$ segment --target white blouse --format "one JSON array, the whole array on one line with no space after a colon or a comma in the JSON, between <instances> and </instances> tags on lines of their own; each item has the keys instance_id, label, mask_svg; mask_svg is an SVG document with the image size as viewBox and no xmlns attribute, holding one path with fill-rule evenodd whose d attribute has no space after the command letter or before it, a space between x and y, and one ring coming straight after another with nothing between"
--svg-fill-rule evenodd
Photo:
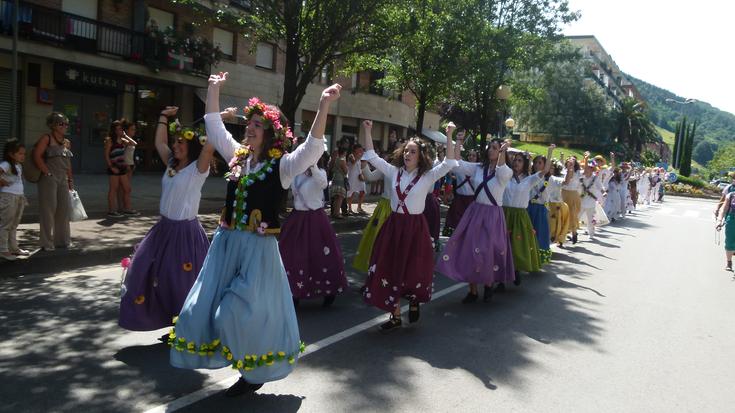
<instances>
[{"instance_id":1,"label":"white blouse","mask_svg":"<svg viewBox=\"0 0 735 413\"><path fill-rule=\"evenodd\" d=\"M531 196L531 190L543 180L543 172L539 172L528 176L518 181L515 177L511 177L503 195L503 205L508 207L517 208L527 208L529 204Z\"/></svg>"},{"instance_id":2,"label":"white blouse","mask_svg":"<svg viewBox=\"0 0 735 413\"><path fill-rule=\"evenodd\" d=\"M363 175L368 182L379 181L377 180L383 179L383 191L381 197L386 199L390 199L391 184L390 179L379 170L378 169L372 170L370 168L367 164L362 170Z\"/></svg>"},{"instance_id":3,"label":"white blouse","mask_svg":"<svg viewBox=\"0 0 735 413\"><path fill-rule=\"evenodd\" d=\"M324 142L322 137L316 137L309 133L306 141L291 152L283 155L278 162L281 185L284 189L288 189L296 176L302 173L310 166L316 164L324 151ZM214 112L204 115L206 130L208 139L227 163L232 159L236 150L242 146L226 129L219 113ZM259 162L251 167L251 157L247 161L245 174L256 171L263 167L264 162Z\"/></svg>"},{"instance_id":4,"label":"white blouse","mask_svg":"<svg viewBox=\"0 0 735 413\"><path fill-rule=\"evenodd\" d=\"M205 173L200 173L197 166L197 161L195 160L179 171L172 177L168 175L168 170L163 174L162 181L162 193L159 205L159 211L162 216L172 220L190 220L197 217L199 207L201 198L201 190L209 173L209 168Z\"/></svg>"},{"instance_id":5,"label":"white blouse","mask_svg":"<svg viewBox=\"0 0 735 413\"><path fill-rule=\"evenodd\" d=\"M578 171L567 171L565 168L562 173L563 177L568 173L572 173L573 175L569 182L563 185L562 189L570 191L581 191L580 180L582 176L582 173Z\"/></svg>"},{"instance_id":6,"label":"white blouse","mask_svg":"<svg viewBox=\"0 0 735 413\"><path fill-rule=\"evenodd\" d=\"M548 182L548 185L545 191L546 202L550 202L559 203L563 202L562 194L561 192L565 178L561 177L551 176Z\"/></svg>"},{"instance_id":7,"label":"white blouse","mask_svg":"<svg viewBox=\"0 0 735 413\"><path fill-rule=\"evenodd\" d=\"M477 188L477 184L473 178L472 174L465 174L458 172L457 167L452 171L455 173L457 182L456 183L457 187L455 188L457 195L470 196L474 196L475 191L472 187ZM465 180L467 177L471 180L460 186ZM465 161L457 161L461 163L462 162L467 162ZM475 165L480 165L479 163ZM498 199L496 196L496 200Z\"/></svg>"},{"instance_id":8,"label":"white blouse","mask_svg":"<svg viewBox=\"0 0 735 413\"><path fill-rule=\"evenodd\" d=\"M419 179L408 194L404 202L410 214L421 214L424 210L427 194L433 190L433 186L436 181L450 171L452 168L457 166L457 161L452 159L445 159L441 163L424 173ZM361 159L369 162L383 173L389 180L391 207L393 211L403 214L403 208L399 207L399 199L395 189L399 172L402 170L401 179L398 183L400 190L404 191L416 176L418 172L418 168L411 172L406 171L405 168L399 168L380 158L374 150L365 151L365 153Z\"/></svg>"},{"instance_id":9,"label":"white blouse","mask_svg":"<svg viewBox=\"0 0 735 413\"><path fill-rule=\"evenodd\" d=\"M580 182L580 188L582 191L581 195L582 197L582 208L585 209L595 208L595 203L603 201L602 185L601 180L598 176L593 175L589 177L583 175L581 179L577 181ZM589 187L589 191L593 194L595 198L586 193L583 188L582 183L584 184L584 187Z\"/></svg>"},{"instance_id":10,"label":"white blouse","mask_svg":"<svg viewBox=\"0 0 735 413\"><path fill-rule=\"evenodd\" d=\"M326 171L315 166L311 166L308 170L312 171L310 177L305 172L295 177L291 185L291 190L293 194L294 202L294 209L301 211L314 210L322 208L324 204L324 199L323 190L327 187L328 183Z\"/></svg>"},{"instance_id":11,"label":"white blouse","mask_svg":"<svg viewBox=\"0 0 735 413\"><path fill-rule=\"evenodd\" d=\"M607 168L600 170L598 174L599 178L597 179L601 179L601 182L603 190L607 190L609 184L614 174L612 168Z\"/></svg>"},{"instance_id":12,"label":"white blouse","mask_svg":"<svg viewBox=\"0 0 735 413\"><path fill-rule=\"evenodd\" d=\"M503 164L495 169L495 176L488 184L488 188L499 206L503 206L504 202L504 193L509 181L512 176L512 170L507 165ZM483 165L480 163L474 163L463 161L458 161L458 166L453 170L460 176L470 175L475 188L479 187L483 181ZM474 201L484 205L493 205L483 188ZM465 184L466 188L470 188L469 184ZM474 195L474 190L471 194Z\"/></svg>"}]
</instances>

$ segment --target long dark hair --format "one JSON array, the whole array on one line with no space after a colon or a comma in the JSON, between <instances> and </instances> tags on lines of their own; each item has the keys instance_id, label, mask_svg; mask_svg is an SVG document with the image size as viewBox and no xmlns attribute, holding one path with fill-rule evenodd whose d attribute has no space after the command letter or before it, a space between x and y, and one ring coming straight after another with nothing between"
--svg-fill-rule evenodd
<instances>
[{"instance_id":1,"label":"long dark hair","mask_svg":"<svg viewBox=\"0 0 735 413\"><path fill-rule=\"evenodd\" d=\"M398 146L391 156L393 165L399 167L405 167L404 152L409 143L413 143L417 145L419 154L418 163L418 174L421 175L433 167L433 162L429 155L429 145L418 137L412 137L406 142Z\"/></svg>"},{"instance_id":2,"label":"long dark hair","mask_svg":"<svg viewBox=\"0 0 735 413\"><path fill-rule=\"evenodd\" d=\"M565 162L564 166L566 166L566 162L568 162L571 160L572 160L574 164L573 168L574 172L576 172L580 171L581 167L579 163L577 158L574 156L570 156Z\"/></svg>"},{"instance_id":3,"label":"long dark hair","mask_svg":"<svg viewBox=\"0 0 735 413\"><path fill-rule=\"evenodd\" d=\"M489 141L487 146L485 150L480 154L480 158L482 161L483 167L488 167L490 164L489 154L488 154L492 144L496 143L499 145L499 149L501 146L502 148L503 140L498 138L494 138ZM506 159L507 161L507 156Z\"/></svg>"},{"instance_id":4,"label":"long dark hair","mask_svg":"<svg viewBox=\"0 0 735 413\"><path fill-rule=\"evenodd\" d=\"M113 143L116 143L118 139L118 136L116 132L116 129L118 126L124 129L123 122L120 120L115 120L110 124L110 128L108 134L108 135L111 139Z\"/></svg>"},{"instance_id":5,"label":"long dark hair","mask_svg":"<svg viewBox=\"0 0 735 413\"><path fill-rule=\"evenodd\" d=\"M10 166L10 170L11 174L16 175L20 175L15 161L10 156L17 153L21 149L25 148L25 145L16 139L13 139L6 142L3 151L3 161L8 162Z\"/></svg>"},{"instance_id":6,"label":"long dark hair","mask_svg":"<svg viewBox=\"0 0 735 413\"><path fill-rule=\"evenodd\" d=\"M187 166L198 159L200 155L203 148L197 136L190 140L185 139L181 134L177 134L174 138L178 141L183 142L187 145ZM176 169L179 165L179 160L175 158L172 150L169 156L169 165L172 169Z\"/></svg>"}]
</instances>

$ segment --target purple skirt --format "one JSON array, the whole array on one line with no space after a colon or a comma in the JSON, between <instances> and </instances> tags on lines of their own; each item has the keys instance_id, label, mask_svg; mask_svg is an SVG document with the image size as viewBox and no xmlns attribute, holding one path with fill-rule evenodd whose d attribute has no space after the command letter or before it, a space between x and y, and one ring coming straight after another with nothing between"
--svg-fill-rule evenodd
<instances>
[{"instance_id":1,"label":"purple skirt","mask_svg":"<svg viewBox=\"0 0 735 413\"><path fill-rule=\"evenodd\" d=\"M440 256L437 263L437 271L454 280L465 282L490 285L494 282L501 282L506 283L515 280L513 256L507 231L503 209L500 207L473 202L465 212L458 226L448 241L444 251Z\"/></svg>"},{"instance_id":2,"label":"purple skirt","mask_svg":"<svg viewBox=\"0 0 735 413\"><path fill-rule=\"evenodd\" d=\"M120 306L119 325L126 329L136 331L151 331L172 325L173 316L178 315L188 294L198 275L208 251L209 241L198 219L176 221L162 216L136 247L122 287Z\"/></svg>"},{"instance_id":3,"label":"purple skirt","mask_svg":"<svg viewBox=\"0 0 735 413\"><path fill-rule=\"evenodd\" d=\"M423 214L427 221L429 234L433 241L434 242L438 242L440 233L441 220L440 205L433 193L428 193L426 199Z\"/></svg>"},{"instance_id":4,"label":"purple skirt","mask_svg":"<svg viewBox=\"0 0 735 413\"><path fill-rule=\"evenodd\" d=\"M307 211L293 210L283 225L279 239L279 249L289 282L293 298L314 298L338 294L344 291L348 284L344 271L344 261L335 233L326 214L323 209Z\"/></svg>"},{"instance_id":5,"label":"purple skirt","mask_svg":"<svg viewBox=\"0 0 735 413\"><path fill-rule=\"evenodd\" d=\"M390 312L397 308L401 297L414 301L424 303L430 301L432 292L434 267L433 250L426 220L421 214L411 215L392 212L380 230L374 245L367 277L363 291L363 297L368 304Z\"/></svg>"},{"instance_id":6,"label":"purple skirt","mask_svg":"<svg viewBox=\"0 0 735 413\"><path fill-rule=\"evenodd\" d=\"M456 194L452 203L448 210L445 225L446 228L456 229L460 222L464 214L467 209L474 201L474 195L462 195Z\"/></svg>"}]
</instances>

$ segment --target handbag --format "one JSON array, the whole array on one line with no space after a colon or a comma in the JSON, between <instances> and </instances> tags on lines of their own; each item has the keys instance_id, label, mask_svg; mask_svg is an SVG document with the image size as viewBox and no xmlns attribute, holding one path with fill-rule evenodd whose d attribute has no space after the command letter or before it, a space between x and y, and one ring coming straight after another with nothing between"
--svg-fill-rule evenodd
<instances>
[{"instance_id":1,"label":"handbag","mask_svg":"<svg viewBox=\"0 0 735 413\"><path fill-rule=\"evenodd\" d=\"M81 200L77 191L75 190L70 190L69 192L71 208L70 211L70 221L75 222L82 221L88 218L88 217L84 208Z\"/></svg>"},{"instance_id":2,"label":"handbag","mask_svg":"<svg viewBox=\"0 0 735 413\"><path fill-rule=\"evenodd\" d=\"M37 166L33 158L33 154L35 150L37 144L36 142L30 152L30 156L26 156L26 158L22 166L22 170L23 176L25 180L31 183L38 183L42 174L41 170ZM49 144L52 136L46 135L49 139Z\"/></svg>"}]
</instances>

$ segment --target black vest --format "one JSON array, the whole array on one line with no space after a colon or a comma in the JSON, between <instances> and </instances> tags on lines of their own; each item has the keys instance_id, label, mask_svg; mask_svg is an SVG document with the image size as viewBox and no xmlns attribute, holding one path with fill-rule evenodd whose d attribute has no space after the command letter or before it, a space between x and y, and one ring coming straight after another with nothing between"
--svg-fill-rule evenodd
<instances>
[{"instance_id":1,"label":"black vest","mask_svg":"<svg viewBox=\"0 0 735 413\"><path fill-rule=\"evenodd\" d=\"M279 164L276 160L271 166L272 172L267 172L263 180L256 178L253 183L244 189L248 193L244 198L245 207L238 211L235 205L237 199L236 194L239 182L228 180L226 201L221 220L229 229L237 229L258 232L262 234L276 234L280 233L279 211L285 198L287 191L282 188L280 179ZM262 223L268 224L263 229Z\"/></svg>"}]
</instances>

